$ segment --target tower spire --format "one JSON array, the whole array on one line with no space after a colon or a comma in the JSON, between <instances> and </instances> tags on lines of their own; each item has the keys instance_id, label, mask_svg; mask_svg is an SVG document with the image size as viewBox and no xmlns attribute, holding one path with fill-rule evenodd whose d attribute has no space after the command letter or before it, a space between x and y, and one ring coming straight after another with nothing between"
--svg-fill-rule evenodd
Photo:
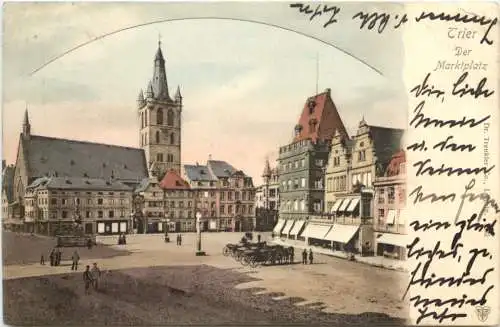
<instances>
[{"instance_id":1,"label":"tower spire","mask_svg":"<svg viewBox=\"0 0 500 327\"><path fill-rule=\"evenodd\" d=\"M22 133L24 137L28 138L30 137L30 133L31 127L29 120L28 110L27 103L26 106L24 116L22 129Z\"/></svg>"},{"instance_id":2,"label":"tower spire","mask_svg":"<svg viewBox=\"0 0 500 327\"><path fill-rule=\"evenodd\" d=\"M151 82L153 87L154 98L158 100L171 100L169 96L165 65L165 60L161 48L161 36L159 36L158 47L155 57L154 64L154 68L153 77Z\"/></svg>"}]
</instances>

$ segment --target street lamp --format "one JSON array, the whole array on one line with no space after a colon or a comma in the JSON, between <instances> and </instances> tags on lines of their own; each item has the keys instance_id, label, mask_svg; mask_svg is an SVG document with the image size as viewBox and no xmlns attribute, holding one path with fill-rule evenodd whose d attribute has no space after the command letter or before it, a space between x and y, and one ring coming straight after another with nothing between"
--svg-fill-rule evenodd
<instances>
[{"instance_id":1,"label":"street lamp","mask_svg":"<svg viewBox=\"0 0 500 327\"><path fill-rule=\"evenodd\" d=\"M204 256L206 255L204 251L202 251L201 246L201 228L202 220L201 222L202 214L200 211L197 211L196 213L196 217L197 237L197 247L196 256Z\"/></svg>"}]
</instances>

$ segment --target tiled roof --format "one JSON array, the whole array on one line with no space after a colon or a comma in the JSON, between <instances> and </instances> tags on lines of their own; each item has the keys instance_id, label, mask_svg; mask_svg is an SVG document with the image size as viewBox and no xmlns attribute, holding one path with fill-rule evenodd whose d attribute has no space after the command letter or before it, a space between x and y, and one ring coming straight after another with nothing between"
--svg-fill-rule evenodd
<instances>
[{"instance_id":1,"label":"tiled roof","mask_svg":"<svg viewBox=\"0 0 500 327\"><path fill-rule=\"evenodd\" d=\"M221 178L229 177L234 173L237 171L233 166L228 163L224 161L212 160L208 160L207 162L207 166L216 177Z\"/></svg>"},{"instance_id":2,"label":"tiled roof","mask_svg":"<svg viewBox=\"0 0 500 327\"><path fill-rule=\"evenodd\" d=\"M401 164L406 162L405 154L405 150L400 150L392 156L392 158L388 165L386 172L386 176L396 176L400 174L401 173L400 168L401 168Z\"/></svg>"},{"instance_id":3,"label":"tiled roof","mask_svg":"<svg viewBox=\"0 0 500 327\"><path fill-rule=\"evenodd\" d=\"M207 166L203 165L184 165L184 170L187 178L191 181L216 181L217 177L211 173Z\"/></svg>"},{"instance_id":4,"label":"tiled roof","mask_svg":"<svg viewBox=\"0 0 500 327\"><path fill-rule=\"evenodd\" d=\"M148 176L147 165L143 149L71 140L33 135L28 139L22 138L23 146L25 151L28 168L31 177L39 177L53 175L61 176L111 179L112 175L116 179L126 181L138 181Z\"/></svg>"},{"instance_id":5,"label":"tiled roof","mask_svg":"<svg viewBox=\"0 0 500 327\"><path fill-rule=\"evenodd\" d=\"M300 132L294 137L294 142L306 139L310 139L315 143L318 139L322 141L333 138L336 130L342 135L347 135L347 132L341 118L333 101L331 98L329 88L324 92L316 95L307 99L304 105L297 127L300 127ZM310 108L311 103L314 105L312 113ZM316 126L313 129L312 126Z\"/></svg>"},{"instance_id":6,"label":"tiled roof","mask_svg":"<svg viewBox=\"0 0 500 327\"><path fill-rule=\"evenodd\" d=\"M42 177L37 179L27 187L30 188L34 188L41 187L51 189L94 190L115 191L133 191L130 187L116 180L110 180L89 178L71 177Z\"/></svg>"},{"instance_id":7,"label":"tiled roof","mask_svg":"<svg viewBox=\"0 0 500 327\"><path fill-rule=\"evenodd\" d=\"M150 182L150 178L147 177L147 178L142 179L141 181L134 191L135 192L137 193L145 191L148 186Z\"/></svg>"},{"instance_id":8,"label":"tiled roof","mask_svg":"<svg viewBox=\"0 0 500 327\"><path fill-rule=\"evenodd\" d=\"M190 188L188 183L180 176L173 170L171 170L167 172L163 178L160 183L160 187L163 189L188 189Z\"/></svg>"},{"instance_id":9,"label":"tiled roof","mask_svg":"<svg viewBox=\"0 0 500 327\"><path fill-rule=\"evenodd\" d=\"M384 172L386 166L389 162L394 154L401 149L404 133L404 129L397 129L384 127L374 126L369 126L371 136L374 144L375 154L378 160L378 163L384 165Z\"/></svg>"}]
</instances>

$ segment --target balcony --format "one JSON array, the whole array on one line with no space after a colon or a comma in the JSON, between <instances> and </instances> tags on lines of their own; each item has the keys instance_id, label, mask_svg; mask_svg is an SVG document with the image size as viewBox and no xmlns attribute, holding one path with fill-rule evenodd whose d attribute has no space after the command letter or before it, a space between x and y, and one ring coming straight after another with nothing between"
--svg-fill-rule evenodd
<instances>
[{"instance_id":1,"label":"balcony","mask_svg":"<svg viewBox=\"0 0 500 327\"><path fill-rule=\"evenodd\" d=\"M406 225L394 224L376 224L373 229L377 232L384 232L400 234L407 234L408 231Z\"/></svg>"}]
</instances>

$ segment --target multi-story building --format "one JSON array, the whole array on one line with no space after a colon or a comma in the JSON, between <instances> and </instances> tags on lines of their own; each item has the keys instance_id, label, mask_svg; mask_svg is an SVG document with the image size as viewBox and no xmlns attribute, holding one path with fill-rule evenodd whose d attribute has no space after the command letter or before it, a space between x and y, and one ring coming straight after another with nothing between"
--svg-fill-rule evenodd
<instances>
[{"instance_id":1,"label":"multi-story building","mask_svg":"<svg viewBox=\"0 0 500 327\"><path fill-rule=\"evenodd\" d=\"M276 223L279 205L279 187L280 189L278 168L276 167L271 169L269 160L266 160L265 167L262 176L264 184L256 188L255 206L256 230L263 231L272 230Z\"/></svg>"},{"instance_id":2,"label":"multi-story building","mask_svg":"<svg viewBox=\"0 0 500 327\"><path fill-rule=\"evenodd\" d=\"M236 169L231 165L224 161L208 160L206 165L184 165L184 171L185 177L192 190L198 194L196 201L197 203L196 208L202 212L202 229L212 231L246 231L253 230L255 226L254 205L255 190L252 179L242 171Z\"/></svg>"},{"instance_id":3,"label":"multi-story building","mask_svg":"<svg viewBox=\"0 0 500 327\"><path fill-rule=\"evenodd\" d=\"M81 222L86 234L112 234L127 233L132 227L132 217L131 213L133 189L121 182L114 180L68 177L60 177L50 176L37 179L26 188L25 199L25 211L24 220L26 231L48 235L59 235L68 233L77 219Z\"/></svg>"},{"instance_id":4,"label":"multi-story building","mask_svg":"<svg viewBox=\"0 0 500 327\"><path fill-rule=\"evenodd\" d=\"M198 197L198 193L192 190L187 182L175 171L173 170L167 172L160 183L164 196L165 217L169 231L174 232L191 232L196 231L196 221L195 217L196 211L196 200Z\"/></svg>"},{"instance_id":5,"label":"multi-story building","mask_svg":"<svg viewBox=\"0 0 500 327\"><path fill-rule=\"evenodd\" d=\"M164 193L156 176L152 176L142 180L140 185L134 190L134 203L136 206L134 212L134 218L135 222L134 227L134 231L139 234L146 233L161 233L164 231L165 223L164 198Z\"/></svg>"},{"instance_id":6,"label":"multi-story building","mask_svg":"<svg viewBox=\"0 0 500 327\"><path fill-rule=\"evenodd\" d=\"M179 173L181 169L181 130L182 122L181 118L182 108L182 98L179 86L173 99L170 97L168 87L165 64L165 60L159 43L154 62L153 76L148 85L145 93L140 89L137 101L137 105L139 110L140 136L140 146L144 151L148 165L148 169L153 170L154 175L161 179L168 170L173 169Z\"/></svg>"},{"instance_id":7,"label":"multi-story building","mask_svg":"<svg viewBox=\"0 0 500 327\"><path fill-rule=\"evenodd\" d=\"M12 183L12 201L9 205L14 219L18 217L21 224L24 220L25 212L25 189L38 179L52 177L52 185L62 185L69 188L80 185L87 189L95 186L104 189L109 188L104 181L110 181L132 188L136 187L148 174L146 162L143 150L135 148L64 139L35 135L31 135L31 127L27 110L24 117L22 132L20 136L17 156ZM95 201L99 198L104 199L108 197L89 190L91 196L96 197L91 201ZM104 219L110 210L103 208L102 213ZM103 225L98 225L94 231L101 233ZM96 185L87 185L84 181L96 181ZM33 224L26 222L26 228L33 230ZM53 211L61 215L68 210L61 210ZM66 184L65 179L76 182L76 184ZM59 216L51 219L70 219ZM110 229L116 230L116 225L111 225ZM91 219L99 220L97 215ZM123 222L119 215L117 220ZM27 221L31 221L29 216Z\"/></svg>"},{"instance_id":8,"label":"multi-story building","mask_svg":"<svg viewBox=\"0 0 500 327\"><path fill-rule=\"evenodd\" d=\"M278 222L273 230L275 234L282 234L297 237L309 216L315 214L319 214L323 211L324 191L324 172L330 151L331 141L336 132L342 135L348 135L331 96L331 92L328 88L325 92L316 95L307 99L302 111L299 121L295 128L295 136L290 144L280 147L278 160L279 164L280 202Z\"/></svg>"},{"instance_id":9,"label":"multi-story building","mask_svg":"<svg viewBox=\"0 0 500 327\"><path fill-rule=\"evenodd\" d=\"M374 182L375 195L374 202L374 225L375 235L374 242L376 255L389 257L395 259L406 260L407 230L407 226L408 222L404 211L406 198L406 171L405 166L406 162L405 153L402 149L394 155L388 166L384 175L376 178Z\"/></svg>"},{"instance_id":10,"label":"multi-story building","mask_svg":"<svg viewBox=\"0 0 500 327\"><path fill-rule=\"evenodd\" d=\"M392 157L402 146L403 130L368 125L363 118L355 136L351 138L337 134L333 137L331 153L326 173L327 188L325 194L326 209L324 217L317 217L317 221L329 221L332 225L329 230L323 230L310 237L323 244L332 244L333 250L346 250L367 255L374 253L373 230L373 212L372 208L373 192L373 179L383 174Z\"/></svg>"}]
</instances>

